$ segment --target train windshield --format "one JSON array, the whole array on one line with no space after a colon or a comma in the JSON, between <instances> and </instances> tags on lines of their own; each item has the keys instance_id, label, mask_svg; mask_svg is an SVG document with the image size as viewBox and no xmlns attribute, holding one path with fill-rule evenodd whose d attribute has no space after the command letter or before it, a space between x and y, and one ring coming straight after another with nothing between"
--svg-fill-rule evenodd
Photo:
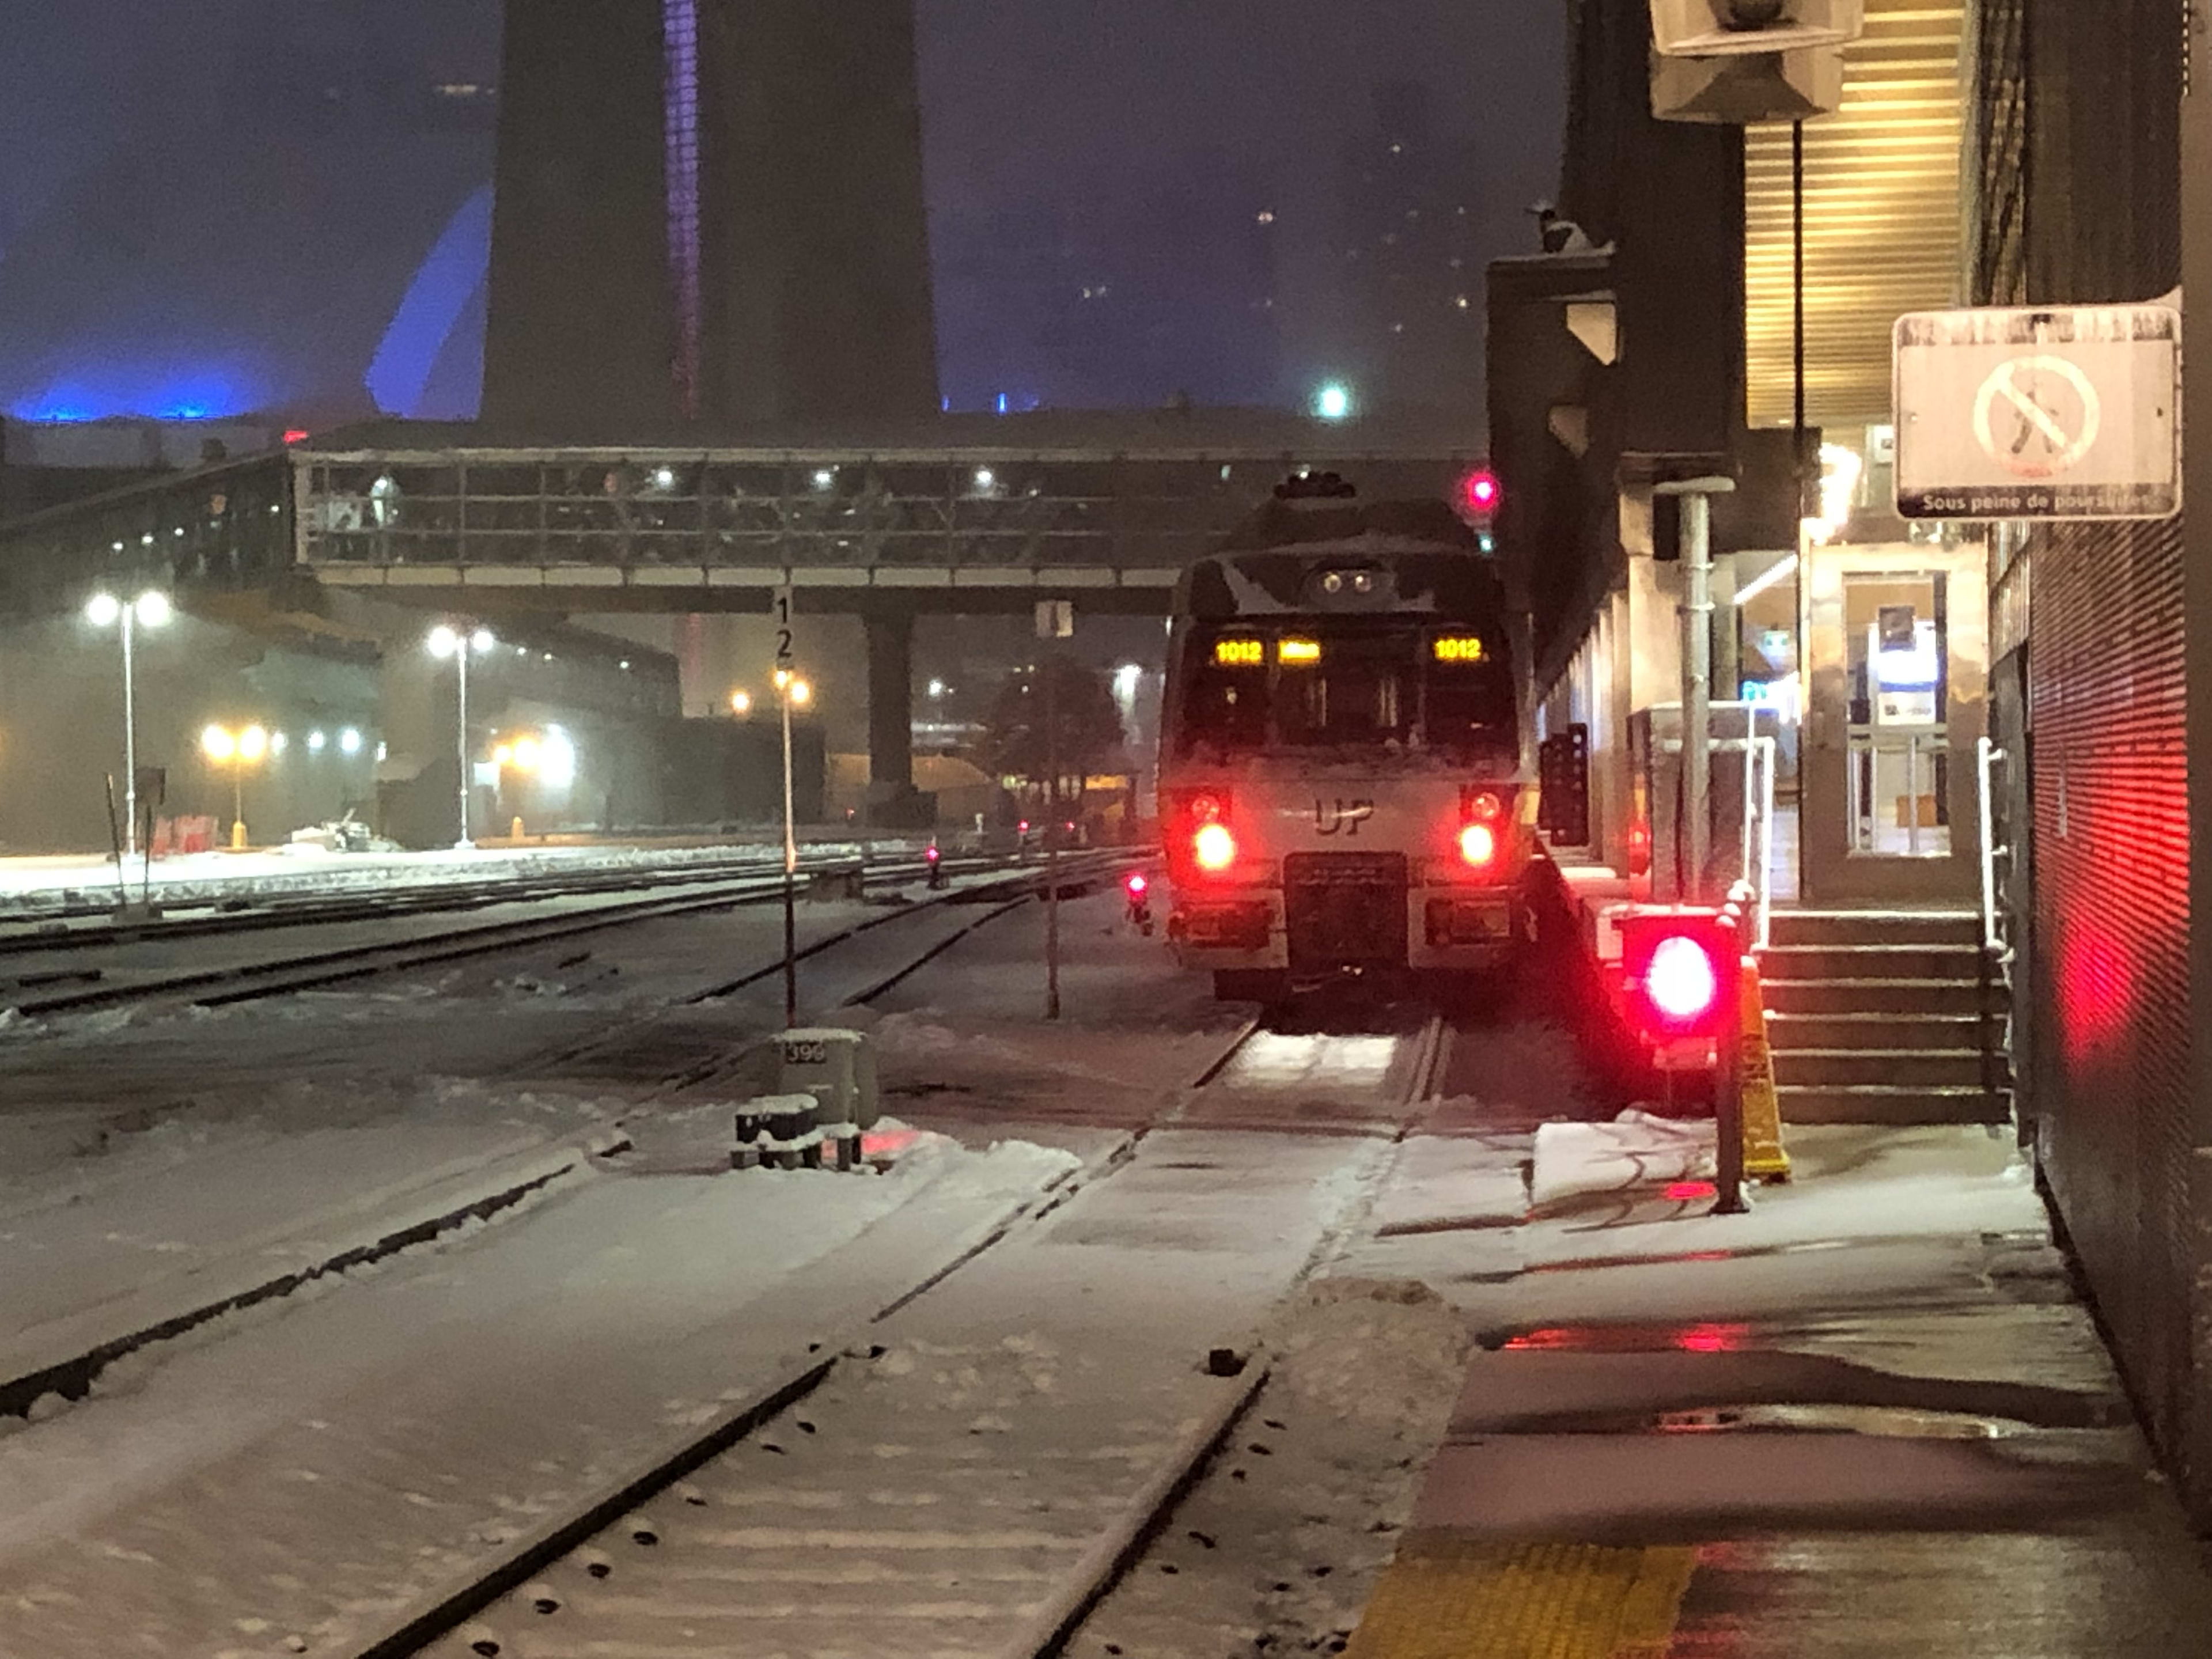
<instances>
[{"instance_id":1,"label":"train windshield","mask_svg":"<svg viewBox=\"0 0 2212 1659\"><path fill-rule=\"evenodd\" d=\"M1518 741L1512 676L1492 643L1468 634L1395 623L1355 628L1336 622L1324 630L1195 630L1188 636L1175 739L1176 752L1186 757L1278 749L1352 749L1443 751L1456 757L1512 753Z\"/></svg>"}]
</instances>

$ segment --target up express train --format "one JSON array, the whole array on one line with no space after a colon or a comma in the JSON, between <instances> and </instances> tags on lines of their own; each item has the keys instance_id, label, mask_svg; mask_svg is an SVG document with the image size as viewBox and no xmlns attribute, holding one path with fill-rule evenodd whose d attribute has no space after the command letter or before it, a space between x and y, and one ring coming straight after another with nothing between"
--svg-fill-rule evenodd
<instances>
[{"instance_id":1,"label":"up express train","mask_svg":"<svg viewBox=\"0 0 2212 1659\"><path fill-rule=\"evenodd\" d=\"M1182 577L1176 592L1163 730L1159 811L1173 900L1167 932L1185 965L1212 969L1218 997L1267 1000L1344 978L1440 980L1503 967L1534 936L1528 878L1540 857L1536 789L1525 762L1511 629L1502 586L1474 532L1443 501L1358 503L1342 488L1291 485Z\"/></svg>"}]
</instances>

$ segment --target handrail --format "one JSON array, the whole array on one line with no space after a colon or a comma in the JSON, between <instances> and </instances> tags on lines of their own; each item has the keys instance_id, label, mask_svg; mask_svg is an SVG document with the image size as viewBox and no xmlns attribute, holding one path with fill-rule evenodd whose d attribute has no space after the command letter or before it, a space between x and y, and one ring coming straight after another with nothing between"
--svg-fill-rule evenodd
<instances>
[{"instance_id":1,"label":"handrail","mask_svg":"<svg viewBox=\"0 0 2212 1659\"><path fill-rule=\"evenodd\" d=\"M1978 739L1977 750L1978 789L1979 849L1984 947L1993 955L2002 955L2006 945L1999 925L1996 871L1999 850L1996 847L1992 785L1995 769L2007 761L2007 753L1985 735Z\"/></svg>"}]
</instances>

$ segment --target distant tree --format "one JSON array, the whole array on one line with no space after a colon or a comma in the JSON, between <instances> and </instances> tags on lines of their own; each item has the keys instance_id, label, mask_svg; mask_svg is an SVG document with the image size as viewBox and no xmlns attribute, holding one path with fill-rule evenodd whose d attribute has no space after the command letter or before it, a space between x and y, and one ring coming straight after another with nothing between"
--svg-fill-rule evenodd
<instances>
[{"instance_id":1,"label":"distant tree","mask_svg":"<svg viewBox=\"0 0 2212 1659\"><path fill-rule=\"evenodd\" d=\"M1038 672L1018 672L1009 676L998 690L986 720L981 750L984 761L996 775L1019 779L1035 787L1048 787L1051 746L1046 723L1047 674L1050 674L1055 698L1060 799L1071 800L1079 795L1082 781L1125 742L1120 714L1105 678L1091 669L1062 659L1041 664Z\"/></svg>"}]
</instances>

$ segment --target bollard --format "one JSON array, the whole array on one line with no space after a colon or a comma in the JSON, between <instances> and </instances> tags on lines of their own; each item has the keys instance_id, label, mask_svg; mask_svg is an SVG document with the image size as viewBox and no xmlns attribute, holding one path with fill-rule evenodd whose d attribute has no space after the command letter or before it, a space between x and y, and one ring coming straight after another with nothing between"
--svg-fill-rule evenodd
<instances>
[{"instance_id":1,"label":"bollard","mask_svg":"<svg viewBox=\"0 0 2212 1659\"><path fill-rule=\"evenodd\" d=\"M1717 1194L1713 1213L1731 1215L1746 1213L1744 1109L1741 1072L1741 1023L1732 1018L1718 1036L1716 1074L1714 1079L1716 1127L1716 1182Z\"/></svg>"},{"instance_id":2,"label":"bollard","mask_svg":"<svg viewBox=\"0 0 2212 1659\"><path fill-rule=\"evenodd\" d=\"M247 828L241 818L233 823L230 842L230 851L243 852L248 850Z\"/></svg>"},{"instance_id":3,"label":"bollard","mask_svg":"<svg viewBox=\"0 0 2212 1659\"><path fill-rule=\"evenodd\" d=\"M517 843L524 840L526 833L524 818L518 814L511 820L510 838Z\"/></svg>"}]
</instances>

